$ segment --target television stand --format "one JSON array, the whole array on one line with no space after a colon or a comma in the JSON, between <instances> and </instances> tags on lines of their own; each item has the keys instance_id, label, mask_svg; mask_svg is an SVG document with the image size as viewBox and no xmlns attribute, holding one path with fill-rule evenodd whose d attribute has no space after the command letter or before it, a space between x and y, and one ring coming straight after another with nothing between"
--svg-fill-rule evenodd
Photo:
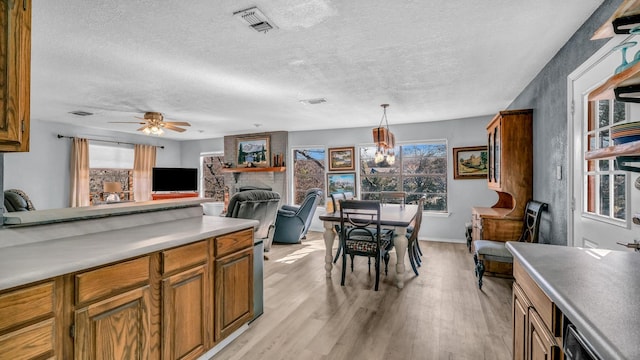
<instances>
[{"instance_id":1,"label":"television stand","mask_svg":"<svg viewBox=\"0 0 640 360\"><path fill-rule=\"evenodd\" d=\"M198 197L200 193L196 192L181 192L177 193L157 193L152 194L152 199L154 200L171 199L183 198Z\"/></svg>"}]
</instances>

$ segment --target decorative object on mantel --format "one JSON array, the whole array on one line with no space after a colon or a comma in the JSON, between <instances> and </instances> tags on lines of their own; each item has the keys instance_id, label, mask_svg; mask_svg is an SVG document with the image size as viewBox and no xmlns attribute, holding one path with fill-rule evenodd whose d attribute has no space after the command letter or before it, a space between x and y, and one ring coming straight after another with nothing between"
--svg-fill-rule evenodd
<instances>
[{"instance_id":1,"label":"decorative object on mantel","mask_svg":"<svg viewBox=\"0 0 640 360\"><path fill-rule=\"evenodd\" d=\"M119 194L121 191L122 193L122 187L120 182L104 182L103 185L103 192L105 193L109 193L109 194L105 200L108 202L115 202L120 201Z\"/></svg>"},{"instance_id":2,"label":"decorative object on mantel","mask_svg":"<svg viewBox=\"0 0 640 360\"><path fill-rule=\"evenodd\" d=\"M386 113L386 109L390 104L382 104L380 105L383 109L383 114L378 127L373 129L373 139L377 147L377 150L374 159L376 163L380 163L386 160L387 163L391 165L395 162L394 148L395 146L395 136L389 129ZM383 127L383 120L385 125Z\"/></svg>"},{"instance_id":3,"label":"decorative object on mantel","mask_svg":"<svg viewBox=\"0 0 640 360\"><path fill-rule=\"evenodd\" d=\"M237 168L245 167L247 168L258 167L269 167L270 157L269 141L270 139L268 135L264 136L240 137L236 139L236 152Z\"/></svg>"}]
</instances>

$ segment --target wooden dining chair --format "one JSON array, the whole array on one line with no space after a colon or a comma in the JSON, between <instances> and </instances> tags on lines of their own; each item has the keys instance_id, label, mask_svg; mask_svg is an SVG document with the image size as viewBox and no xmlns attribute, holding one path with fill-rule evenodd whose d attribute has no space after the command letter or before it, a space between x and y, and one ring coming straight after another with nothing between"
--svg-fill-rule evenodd
<instances>
[{"instance_id":1,"label":"wooden dining chair","mask_svg":"<svg viewBox=\"0 0 640 360\"><path fill-rule=\"evenodd\" d=\"M380 194L380 202L383 204L397 204L404 205L406 200L406 192L402 191L381 191Z\"/></svg>"},{"instance_id":2,"label":"wooden dining chair","mask_svg":"<svg viewBox=\"0 0 640 360\"><path fill-rule=\"evenodd\" d=\"M408 253L410 261L411 266L417 277L419 275L417 267L421 266L421 260L422 252L419 245L418 238L423 216L422 217L425 198L423 195L418 201L418 207L411 231L408 231L407 235L408 241Z\"/></svg>"},{"instance_id":3,"label":"wooden dining chair","mask_svg":"<svg viewBox=\"0 0 640 360\"><path fill-rule=\"evenodd\" d=\"M513 263L513 256L506 247L506 241L501 241L489 240L485 239L473 240L475 270L475 274L478 279L478 288L481 289L483 284L482 279L485 271L484 260L507 263ZM526 205L523 223L523 229L519 238L513 241L537 243L538 239L540 222L542 212L548 208L548 204L531 200Z\"/></svg>"},{"instance_id":4,"label":"wooden dining chair","mask_svg":"<svg viewBox=\"0 0 640 360\"><path fill-rule=\"evenodd\" d=\"M374 258L376 275L374 290L378 290L380 271L380 260L383 259L385 263L385 275L387 274L387 270L389 259L389 251L393 246L391 232L385 231L381 229L380 218L380 202L373 200L343 200L340 207L341 219L340 246L342 249L342 272L341 285L344 286L346 273L347 261L347 256L351 257L351 270L354 271L354 256L361 256L367 257L370 271L371 259Z\"/></svg>"},{"instance_id":5,"label":"wooden dining chair","mask_svg":"<svg viewBox=\"0 0 640 360\"><path fill-rule=\"evenodd\" d=\"M339 211L340 207L340 201L345 200L346 198L345 192L339 192L335 193L331 193L330 195L334 211ZM340 256L341 252L341 246L338 246L338 248L336 254L334 258L333 263L337 262ZM337 234L340 235L340 225L335 225L335 229Z\"/></svg>"}]
</instances>

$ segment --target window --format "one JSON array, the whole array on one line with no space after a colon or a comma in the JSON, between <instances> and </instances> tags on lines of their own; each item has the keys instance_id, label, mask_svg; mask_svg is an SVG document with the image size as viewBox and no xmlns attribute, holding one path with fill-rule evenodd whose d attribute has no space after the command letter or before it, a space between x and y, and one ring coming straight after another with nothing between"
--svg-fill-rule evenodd
<instances>
[{"instance_id":1,"label":"window","mask_svg":"<svg viewBox=\"0 0 640 360\"><path fill-rule=\"evenodd\" d=\"M225 187L224 175L221 170L223 168L224 158L224 153L210 153L201 155L201 173L202 175L200 188L202 192L202 197L212 198L216 201L224 201Z\"/></svg>"},{"instance_id":2,"label":"window","mask_svg":"<svg viewBox=\"0 0 640 360\"><path fill-rule=\"evenodd\" d=\"M111 146L89 142L89 155L90 201L91 204L98 204L105 201L105 195L103 191L103 186L104 182L120 182L122 189L122 193L118 194L120 200L133 200L133 174L134 152L133 147L117 146Z\"/></svg>"},{"instance_id":3,"label":"window","mask_svg":"<svg viewBox=\"0 0 640 360\"><path fill-rule=\"evenodd\" d=\"M400 145L395 150L395 161L392 165L384 161L376 165L374 158L376 150L375 146L360 147L360 197L365 200L369 199L374 200L379 199L379 191L405 191L407 195L407 202L417 201L421 196L426 195L424 210L436 212L447 212L447 147L446 142L440 141Z\"/></svg>"},{"instance_id":4,"label":"window","mask_svg":"<svg viewBox=\"0 0 640 360\"><path fill-rule=\"evenodd\" d=\"M293 178L294 204L299 205L301 204L307 191L312 188L316 188L325 189L325 176L326 152L325 148L293 148ZM319 205L324 205L324 201L325 197L321 197Z\"/></svg>"},{"instance_id":5,"label":"window","mask_svg":"<svg viewBox=\"0 0 640 360\"><path fill-rule=\"evenodd\" d=\"M627 220L627 176L625 171L617 170L613 159L593 160L585 161L584 172L585 189L584 194L584 212L605 219L626 224ZM627 122L627 108L624 103L613 100L597 100L589 103L589 110L587 114L584 139L588 151L610 146L610 128L615 124Z\"/></svg>"}]
</instances>

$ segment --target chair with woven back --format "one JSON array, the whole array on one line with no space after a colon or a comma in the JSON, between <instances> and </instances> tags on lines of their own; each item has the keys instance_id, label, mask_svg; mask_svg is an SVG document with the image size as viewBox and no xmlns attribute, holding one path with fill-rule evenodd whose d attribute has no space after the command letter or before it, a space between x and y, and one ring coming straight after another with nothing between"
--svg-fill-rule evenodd
<instances>
[{"instance_id":1,"label":"chair with woven back","mask_svg":"<svg viewBox=\"0 0 640 360\"><path fill-rule=\"evenodd\" d=\"M487 240L473 240L475 269L475 273L478 280L478 288L481 289L483 284L482 279L485 271L484 260L507 263L513 263L513 256L506 247L506 242L501 241ZM548 208L548 204L531 200L527 204L525 211L523 222L523 228L522 233L516 241L523 242L537 243L538 239L540 222L542 212Z\"/></svg>"},{"instance_id":2,"label":"chair with woven back","mask_svg":"<svg viewBox=\"0 0 640 360\"><path fill-rule=\"evenodd\" d=\"M380 260L383 259L385 263L385 275L387 274L387 270L389 259L389 250L393 247L392 238L392 233L381 229L380 216L380 202L373 200L342 200L340 208L341 219L340 226L340 246L342 249L342 272L341 285L344 286L346 273L347 261L347 256L351 257L351 270L354 271L354 256L367 256L370 270L371 258L375 259L375 270L376 274L374 290L378 290L380 274Z\"/></svg>"}]
</instances>

